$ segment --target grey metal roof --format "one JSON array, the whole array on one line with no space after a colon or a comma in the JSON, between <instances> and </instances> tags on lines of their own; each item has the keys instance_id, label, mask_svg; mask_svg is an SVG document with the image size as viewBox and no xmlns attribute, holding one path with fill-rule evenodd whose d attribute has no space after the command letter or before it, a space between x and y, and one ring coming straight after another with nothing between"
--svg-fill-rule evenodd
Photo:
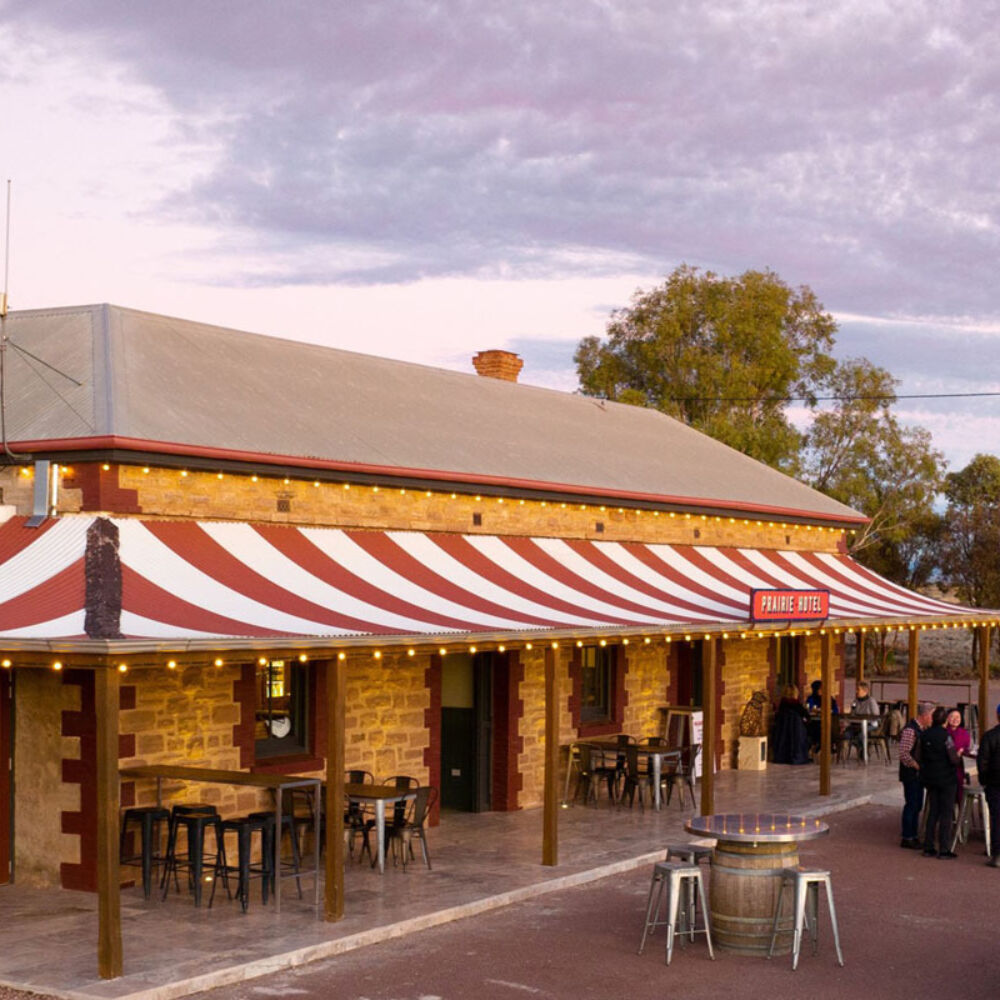
<instances>
[{"instance_id":1,"label":"grey metal roof","mask_svg":"<svg viewBox=\"0 0 1000 1000\"><path fill-rule=\"evenodd\" d=\"M10 442L112 436L208 448L514 481L566 485L585 490L741 504L856 520L859 513L659 412L557 391L229 329L107 305L11 312L7 319L7 435ZM75 384L41 363L53 365L81 384Z\"/></svg>"}]
</instances>

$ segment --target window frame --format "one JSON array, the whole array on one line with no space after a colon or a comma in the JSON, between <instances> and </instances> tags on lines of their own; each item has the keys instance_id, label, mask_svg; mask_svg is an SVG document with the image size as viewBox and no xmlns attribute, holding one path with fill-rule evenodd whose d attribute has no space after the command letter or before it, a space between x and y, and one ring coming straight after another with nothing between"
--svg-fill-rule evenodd
<instances>
[{"instance_id":1,"label":"window frame","mask_svg":"<svg viewBox=\"0 0 1000 1000\"><path fill-rule=\"evenodd\" d=\"M302 758L311 756L313 739L312 726L311 684L309 665L292 658L274 658L255 665L254 686L254 726L253 755L256 763L269 763L282 758ZM263 717L266 725L268 716L275 718L287 717L292 721L288 735L279 737L269 734L261 739L257 735L257 726ZM287 674L280 680L290 688L287 693L276 695L270 691L276 680L269 681L266 673L280 666ZM287 699L287 705L284 710L279 704Z\"/></svg>"}]
</instances>

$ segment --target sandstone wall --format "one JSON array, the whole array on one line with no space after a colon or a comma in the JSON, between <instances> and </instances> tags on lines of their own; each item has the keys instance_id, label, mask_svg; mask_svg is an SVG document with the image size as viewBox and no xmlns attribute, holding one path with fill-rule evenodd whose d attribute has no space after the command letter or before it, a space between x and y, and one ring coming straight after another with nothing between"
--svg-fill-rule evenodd
<instances>
[{"instance_id":1,"label":"sandstone wall","mask_svg":"<svg viewBox=\"0 0 1000 1000\"><path fill-rule=\"evenodd\" d=\"M61 736L63 711L80 711L80 688L63 685L59 674L51 670L19 669L15 676L16 716L14 747L15 808L14 813L14 872L18 884L43 887L60 886L60 865L80 863L80 836L62 831L62 814L81 812L81 784L63 782L63 760L80 760L80 738Z\"/></svg>"},{"instance_id":2,"label":"sandstone wall","mask_svg":"<svg viewBox=\"0 0 1000 1000\"><path fill-rule=\"evenodd\" d=\"M633 540L687 544L750 546L835 552L844 534L840 530L745 518L660 512L607 505L513 499L506 497L325 482L306 478L256 476L135 466L85 463L64 468L58 508L62 512L97 511L186 518L243 520L304 525L588 538L600 540ZM17 506L20 515L31 512L32 477L11 466L0 474L3 501Z\"/></svg>"}]
</instances>

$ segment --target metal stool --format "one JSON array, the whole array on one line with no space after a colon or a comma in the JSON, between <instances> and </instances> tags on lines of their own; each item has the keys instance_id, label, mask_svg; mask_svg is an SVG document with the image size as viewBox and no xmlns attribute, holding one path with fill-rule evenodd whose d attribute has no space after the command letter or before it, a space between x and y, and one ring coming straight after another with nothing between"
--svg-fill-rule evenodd
<instances>
[{"instance_id":1,"label":"metal stool","mask_svg":"<svg viewBox=\"0 0 1000 1000\"><path fill-rule=\"evenodd\" d=\"M696 864L706 860L710 861L714 852L714 847L691 843L668 844L665 861L677 860L686 862L690 864Z\"/></svg>"},{"instance_id":2,"label":"metal stool","mask_svg":"<svg viewBox=\"0 0 1000 1000\"><path fill-rule=\"evenodd\" d=\"M152 880L152 868L166 859L162 851L160 827L161 821L170 821L170 812L165 808L154 806L126 808L122 815L120 838L120 865L141 865L144 897L150 900ZM137 823L140 840L139 852L127 853L129 826Z\"/></svg>"},{"instance_id":3,"label":"metal stool","mask_svg":"<svg viewBox=\"0 0 1000 1000\"><path fill-rule=\"evenodd\" d=\"M779 929L785 886L792 885L794 892L794 912L792 954L792 970L797 968L804 926L808 926L813 944L813 955L818 951L818 911L819 887L822 883L825 887L838 964L844 965L832 892L831 874L828 870L794 868L785 868L782 873L782 886L778 896L768 957L772 958Z\"/></svg>"},{"instance_id":4,"label":"metal stool","mask_svg":"<svg viewBox=\"0 0 1000 1000\"><path fill-rule=\"evenodd\" d=\"M985 853L991 856L991 833L989 812L985 795L985 787L965 786L963 790L963 798L950 850L954 852L958 843L965 843L973 830L982 830L985 840ZM975 824L975 811L977 807L979 814L979 823Z\"/></svg>"},{"instance_id":5,"label":"metal stool","mask_svg":"<svg viewBox=\"0 0 1000 1000\"><path fill-rule=\"evenodd\" d=\"M663 861L655 864L650 889L642 938L638 952L642 953L648 934L652 933L656 926L667 925L666 965L672 960L674 942L679 916L681 941L686 933L693 940L695 933L705 933L710 957L714 960L708 916L708 911L701 866L682 862ZM666 920L658 920L664 885L667 889ZM704 928L696 929L696 907L699 900L704 923ZM682 894L685 902L681 907Z\"/></svg>"},{"instance_id":6,"label":"metal stool","mask_svg":"<svg viewBox=\"0 0 1000 1000\"><path fill-rule=\"evenodd\" d=\"M223 838L226 832L234 832L237 836L237 865L233 867L227 864L225 851L220 851L216 858L212 890L208 906L212 908L216 887L220 877L224 880L229 895L228 876L231 872L237 874L237 893L243 913L247 911L249 900L249 885L251 878L261 878L262 900L266 906L273 874L273 842L275 823L273 813L261 813L246 817L227 819L219 822L217 829ZM260 833L260 865L254 866L251 862L251 841L253 832Z\"/></svg>"},{"instance_id":7,"label":"metal stool","mask_svg":"<svg viewBox=\"0 0 1000 1000\"><path fill-rule=\"evenodd\" d=\"M221 827L221 820L214 806L196 805L175 805L171 812L166 862L161 882L162 898L166 900L169 890L169 881L172 873L179 889L177 874L182 869L187 870L189 885L193 890L196 907L200 906L203 876L205 869L205 830L211 829L215 837L215 851L210 855L211 861L208 870L212 871L218 865L220 858L225 866L225 850ZM178 834L182 826L186 832L186 854L180 854L177 849Z\"/></svg>"},{"instance_id":8,"label":"metal stool","mask_svg":"<svg viewBox=\"0 0 1000 1000\"><path fill-rule=\"evenodd\" d=\"M270 826L265 829L263 840L263 850L267 853L271 887L274 891L275 880L287 871L295 874L299 899L303 898L300 875L301 862L297 827L295 817L289 813L282 814L282 831L276 835L282 838L286 830L290 836L292 860L281 859L281 871L275 872L273 863L275 847L274 841L276 818L276 811L259 811L249 814L248 819L252 821L259 820L270 820Z\"/></svg>"}]
</instances>

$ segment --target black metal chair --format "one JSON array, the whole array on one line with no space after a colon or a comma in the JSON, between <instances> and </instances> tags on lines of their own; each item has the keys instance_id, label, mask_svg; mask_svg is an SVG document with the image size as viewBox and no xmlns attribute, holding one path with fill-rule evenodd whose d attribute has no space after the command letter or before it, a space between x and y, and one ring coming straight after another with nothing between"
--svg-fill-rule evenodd
<instances>
[{"instance_id":1,"label":"black metal chair","mask_svg":"<svg viewBox=\"0 0 1000 1000\"><path fill-rule=\"evenodd\" d=\"M619 807L623 806L626 798L631 809L637 792L640 807L644 812L644 795L648 792L652 797L652 778L647 769L641 767L639 754L637 746L626 746L625 753L625 762L624 779L619 800Z\"/></svg>"},{"instance_id":2,"label":"black metal chair","mask_svg":"<svg viewBox=\"0 0 1000 1000\"><path fill-rule=\"evenodd\" d=\"M347 840L348 856L353 859L356 839L360 837L362 842L358 860L362 859L367 851L369 861L373 859L370 838L370 833L376 822L362 803L348 801L345 805L344 818L344 827ZM359 769L352 769L345 772L345 784L375 784L375 778L371 772Z\"/></svg>"},{"instance_id":3,"label":"black metal chair","mask_svg":"<svg viewBox=\"0 0 1000 1000\"><path fill-rule=\"evenodd\" d=\"M413 839L419 840L424 862L428 869L432 868L426 837L426 822L430 811L438 797L438 790L432 786L419 786L403 823L389 828L387 832L392 851L394 865L397 861L397 852L402 861L402 866L405 871L409 860L415 860L413 848Z\"/></svg>"},{"instance_id":4,"label":"black metal chair","mask_svg":"<svg viewBox=\"0 0 1000 1000\"><path fill-rule=\"evenodd\" d=\"M678 786L679 802L680 807L684 809L684 799L683 788L687 786L691 799L692 808L695 804L694 784L696 761L701 749L701 744L691 744L680 749L680 755L675 767L660 778L666 785L666 803L669 805L674 787Z\"/></svg>"}]
</instances>

